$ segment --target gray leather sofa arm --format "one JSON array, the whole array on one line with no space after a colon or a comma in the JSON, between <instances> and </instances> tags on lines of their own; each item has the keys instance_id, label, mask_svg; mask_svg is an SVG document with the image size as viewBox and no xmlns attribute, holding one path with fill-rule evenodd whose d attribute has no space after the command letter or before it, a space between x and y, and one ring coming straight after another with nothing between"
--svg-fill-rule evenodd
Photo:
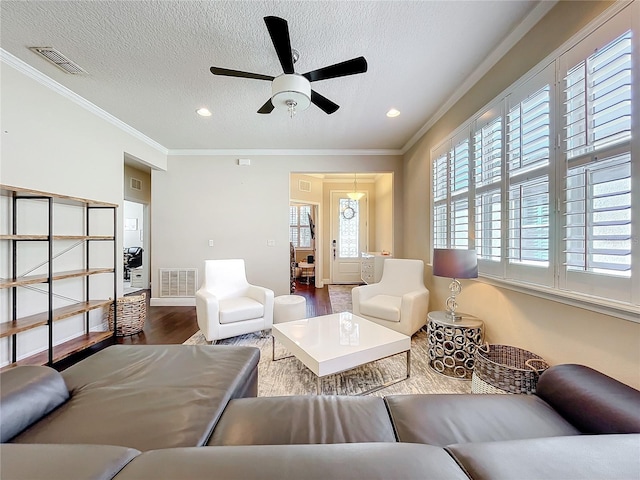
<instances>
[{"instance_id":1,"label":"gray leather sofa arm","mask_svg":"<svg viewBox=\"0 0 640 480\"><path fill-rule=\"evenodd\" d=\"M640 392L604 374L583 365L563 364L549 368L541 375L537 386L536 395L553 407L563 417L583 433L596 434L640 433Z\"/></svg>"},{"instance_id":2,"label":"gray leather sofa arm","mask_svg":"<svg viewBox=\"0 0 640 480\"><path fill-rule=\"evenodd\" d=\"M41 366L18 366L5 371L0 376L0 403L2 407L2 412L0 416L0 442L5 443L67 401L69 393L62 377L57 371L49 367Z\"/></svg>"}]
</instances>

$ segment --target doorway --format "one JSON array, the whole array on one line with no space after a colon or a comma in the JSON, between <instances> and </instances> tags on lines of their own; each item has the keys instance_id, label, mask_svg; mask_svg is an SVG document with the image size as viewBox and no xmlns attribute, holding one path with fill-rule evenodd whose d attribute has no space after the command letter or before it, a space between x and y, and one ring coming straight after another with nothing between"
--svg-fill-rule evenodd
<instances>
[{"instance_id":1,"label":"doorway","mask_svg":"<svg viewBox=\"0 0 640 480\"><path fill-rule=\"evenodd\" d=\"M332 284L348 284L361 283L361 252L368 251L368 230L367 226L368 210L368 198L366 194L357 200L350 198L347 192L332 191L331 196L331 271Z\"/></svg>"},{"instance_id":2,"label":"doorway","mask_svg":"<svg viewBox=\"0 0 640 480\"><path fill-rule=\"evenodd\" d=\"M360 283L360 252L376 252L385 251L394 252L394 174L390 172L361 172L354 173L338 173L334 172L312 173L292 172L290 176L290 203L297 203L315 205L318 216L314 218L316 230L315 241L315 287L322 288L324 284L339 283ZM349 252L343 251L347 241L346 234L338 237L340 216L345 207L344 201L349 197L348 193L364 192L366 198L360 199L356 209L358 213L357 244L350 244ZM336 263L333 259L333 240L336 240ZM335 191L343 201L342 207L339 200L331 199ZM344 227L347 228L346 220L343 214ZM350 221L347 227L353 226ZM351 210L345 215L350 216Z\"/></svg>"},{"instance_id":3,"label":"doorway","mask_svg":"<svg viewBox=\"0 0 640 480\"><path fill-rule=\"evenodd\" d=\"M137 202L124 200L123 209L123 216L124 220L123 231L123 282L124 294L131 293L140 290L149 288L149 281L148 254L144 255L148 250L145 233L147 229L147 205Z\"/></svg>"}]
</instances>

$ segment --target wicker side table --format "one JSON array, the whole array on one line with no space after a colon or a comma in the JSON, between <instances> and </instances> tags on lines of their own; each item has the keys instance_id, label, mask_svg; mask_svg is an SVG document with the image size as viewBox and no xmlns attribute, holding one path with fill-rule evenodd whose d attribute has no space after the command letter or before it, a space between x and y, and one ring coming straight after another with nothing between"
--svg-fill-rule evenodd
<instances>
[{"instance_id":1,"label":"wicker side table","mask_svg":"<svg viewBox=\"0 0 640 480\"><path fill-rule=\"evenodd\" d=\"M427 332L428 336L428 345L429 365L438 373L461 380L472 380L475 350L482 344L484 335L484 322L470 315L457 313L463 317L455 322L445 311L428 312Z\"/></svg>"}]
</instances>

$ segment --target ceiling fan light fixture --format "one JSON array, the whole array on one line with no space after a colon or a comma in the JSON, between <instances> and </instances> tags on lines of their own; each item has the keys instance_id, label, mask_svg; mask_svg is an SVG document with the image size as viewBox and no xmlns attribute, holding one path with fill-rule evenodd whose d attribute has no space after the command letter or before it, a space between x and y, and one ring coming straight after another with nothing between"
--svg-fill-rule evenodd
<instances>
[{"instance_id":1,"label":"ceiling fan light fixture","mask_svg":"<svg viewBox=\"0 0 640 480\"><path fill-rule=\"evenodd\" d=\"M287 111L292 118L297 111L307 109L311 102L311 86L309 81L301 75L295 74L284 74L274 78L272 85L272 103L275 108Z\"/></svg>"}]
</instances>

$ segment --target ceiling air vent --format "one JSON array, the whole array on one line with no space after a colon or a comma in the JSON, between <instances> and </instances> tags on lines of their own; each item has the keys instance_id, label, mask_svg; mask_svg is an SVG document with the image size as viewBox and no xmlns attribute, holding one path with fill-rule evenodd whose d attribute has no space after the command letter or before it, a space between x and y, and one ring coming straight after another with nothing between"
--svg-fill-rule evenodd
<instances>
[{"instance_id":1,"label":"ceiling air vent","mask_svg":"<svg viewBox=\"0 0 640 480\"><path fill-rule=\"evenodd\" d=\"M65 72L71 74L87 73L82 68L70 60L63 54L51 47L29 47L32 51L49 61Z\"/></svg>"},{"instance_id":2,"label":"ceiling air vent","mask_svg":"<svg viewBox=\"0 0 640 480\"><path fill-rule=\"evenodd\" d=\"M299 180L299 190L305 192L311 192L311 181Z\"/></svg>"},{"instance_id":3,"label":"ceiling air vent","mask_svg":"<svg viewBox=\"0 0 640 480\"><path fill-rule=\"evenodd\" d=\"M131 179L130 177L130 188L133 190L141 191L142 189L142 181L138 179L132 177Z\"/></svg>"}]
</instances>

